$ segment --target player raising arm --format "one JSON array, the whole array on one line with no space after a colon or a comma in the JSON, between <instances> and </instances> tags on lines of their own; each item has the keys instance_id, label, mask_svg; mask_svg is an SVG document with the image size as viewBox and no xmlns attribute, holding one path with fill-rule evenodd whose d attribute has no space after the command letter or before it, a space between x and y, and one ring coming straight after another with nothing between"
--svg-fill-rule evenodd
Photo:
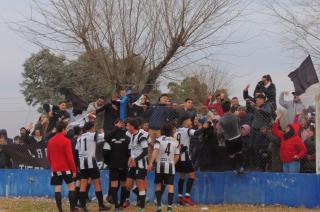
<instances>
[{"instance_id":1,"label":"player raising arm","mask_svg":"<svg viewBox=\"0 0 320 212\"><path fill-rule=\"evenodd\" d=\"M176 169L179 174L178 191L178 202L181 206L187 204L192 205L194 204L190 198L190 194L195 177L195 172L193 164L191 160L190 153L190 142L191 136L198 136L204 132L204 128L208 128L208 124L206 122L203 127L197 130L192 129L192 122L190 117L186 116L181 119L182 127L178 128L176 133L176 137L181 147L180 154L180 158L176 165ZM183 190L185 178L185 175L188 175L189 177L188 181L187 181L185 197L183 197Z\"/></svg>"},{"instance_id":2,"label":"player raising arm","mask_svg":"<svg viewBox=\"0 0 320 212\"><path fill-rule=\"evenodd\" d=\"M105 135L106 142L104 146L104 151L105 161L109 168L109 178L111 181L111 194L114 201L115 207L115 211L119 211L120 206L125 207L125 202L127 194L126 183L127 174L128 170L128 163L129 155L128 148L130 141L129 137L126 134L126 130L123 128L124 124L121 119L117 119L115 123L115 127ZM118 201L118 193L119 181L121 185L121 200L119 205Z\"/></svg>"},{"instance_id":3,"label":"player raising arm","mask_svg":"<svg viewBox=\"0 0 320 212\"><path fill-rule=\"evenodd\" d=\"M172 206L174 195L174 185L175 165L179 158L180 151L179 148L179 144L177 140L173 137L176 131L175 127L171 124L165 124L161 130L161 137L157 138L156 141L149 166L147 167L150 172L152 169L153 162L156 161L156 168L155 181L156 187L155 192L157 203L157 212L161 212L161 205L162 193L161 189L162 185L167 185L168 195L168 205L167 212L172 212Z\"/></svg>"}]
</instances>

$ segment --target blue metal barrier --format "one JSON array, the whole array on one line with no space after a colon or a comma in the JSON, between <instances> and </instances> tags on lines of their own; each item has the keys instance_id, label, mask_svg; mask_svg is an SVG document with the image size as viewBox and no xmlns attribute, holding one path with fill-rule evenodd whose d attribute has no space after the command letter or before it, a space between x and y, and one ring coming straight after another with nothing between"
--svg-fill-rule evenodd
<instances>
[{"instance_id":1,"label":"blue metal barrier","mask_svg":"<svg viewBox=\"0 0 320 212\"><path fill-rule=\"evenodd\" d=\"M273 173L262 173L256 172L248 173L238 176L230 172L212 173L214 172L197 172L197 179L194 184L193 190L191 195L195 202L206 204L238 203L249 204L281 204L296 207L296 206L315 207L320 207L320 176L313 174L295 174ZM54 193L52 188L49 183L50 175L49 170L22 170L8 169L6 170L0 170L0 196L30 196L53 197ZM149 172L147 180L148 180L147 195L151 201L154 197L154 174ZM103 191L106 192L108 185L108 174L104 169L101 173ZM67 190L65 186L63 189L63 195L67 195ZM90 194L94 196L94 189L92 188ZM178 178L176 175L175 185L177 185ZM163 198L166 199L166 193Z\"/></svg>"}]
</instances>

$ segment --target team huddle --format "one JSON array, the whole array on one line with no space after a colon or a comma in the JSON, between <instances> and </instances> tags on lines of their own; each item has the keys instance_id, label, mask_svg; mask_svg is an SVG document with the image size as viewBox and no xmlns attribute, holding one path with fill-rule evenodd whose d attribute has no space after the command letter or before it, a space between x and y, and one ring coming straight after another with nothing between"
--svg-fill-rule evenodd
<instances>
[{"instance_id":1,"label":"team huddle","mask_svg":"<svg viewBox=\"0 0 320 212\"><path fill-rule=\"evenodd\" d=\"M142 128L142 122L138 119L127 119L124 123L120 118L115 121L113 130L105 133L96 131L95 126L93 122L86 122L82 128L82 132L71 141L66 137L67 129L67 123L59 120L56 125L56 132L49 141L47 147L47 158L50 164L52 173L51 182L55 189L55 198L58 209L62 212L61 195L61 187L63 180L68 185L69 193L70 211L81 211L75 206L80 205L82 211L88 211L86 204L87 202L88 182L92 182L95 188L95 192L99 205L99 211L106 211L111 208L104 205L99 170L95 156L96 152L97 143L104 142L103 148L104 162L108 165L109 173L109 188L108 199L114 203L115 212L130 205L129 199L131 191L137 195L137 203L138 211L144 211L146 199L147 186L146 177L148 171L154 170L155 174L154 181L155 185L156 211L162 211L162 197L166 187L168 193L167 202L167 211L172 211L172 207L174 196L174 175L179 172L178 193L178 203L181 205L193 205L190 195L193 183L195 179L195 172L189 154L190 138L195 135L199 135L203 132L203 128L208 128L207 124L197 130L192 130L192 121L188 116L181 119L180 128L176 129L175 124L171 123L166 123L161 129L161 136L153 140L149 138L149 134ZM186 175L188 176L185 193L183 196L183 193ZM118 191L120 190L120 200L118 200Z\"/></svg>"}]
</instances>

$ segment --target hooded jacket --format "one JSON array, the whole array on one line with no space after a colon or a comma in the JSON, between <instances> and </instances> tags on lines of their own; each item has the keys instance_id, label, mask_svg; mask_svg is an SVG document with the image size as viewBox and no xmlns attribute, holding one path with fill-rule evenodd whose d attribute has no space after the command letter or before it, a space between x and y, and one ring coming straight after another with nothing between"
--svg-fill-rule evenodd
<instances>
[{"instance_id":1,"label":"hooded jacket","mask_svg":"<svg viewBox=\"0 0 320 212\"><path fill-rule=\"evenodd\" d=\"M293 161L302 159L306 154L306 148L300 137L298 136L299 126L298 124L294 124L288 125L292 127L294 131L294 135L286 139L284 137L284 132L280 130L279 129L279 123L275 122L272 127L272 132L273 130L274 135L281 139L280 148L280 158L283 163L288 163L293 162ZM298 158L296 159L294 158L295 154Z\"/></svg>"}]
</instances>

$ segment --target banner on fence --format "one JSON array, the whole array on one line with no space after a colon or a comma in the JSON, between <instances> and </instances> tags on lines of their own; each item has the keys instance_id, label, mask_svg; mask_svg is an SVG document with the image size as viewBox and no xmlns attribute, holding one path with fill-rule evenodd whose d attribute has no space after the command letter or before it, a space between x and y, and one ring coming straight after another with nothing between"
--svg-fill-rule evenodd
<instances>
[{"instance_id":1,"label":"banner on fence","mask_svg":"<svg viewBox=\"0 0 320 212\"><path fill-rule=\"evenodd\" d=\"M21 145L13 144L9 145L5 145L3 149L10 157L12 164L12 168L21 169L49 169L50 167L46 158L46 151L47 153L46 143L40 143L38 144L31 144L29 145L25 144ZM101 169L106 168L106 165L103 163L102 148L97 148L97 153L96 158L98 162L98 167Z\"/></svg>"}]
</instances>

